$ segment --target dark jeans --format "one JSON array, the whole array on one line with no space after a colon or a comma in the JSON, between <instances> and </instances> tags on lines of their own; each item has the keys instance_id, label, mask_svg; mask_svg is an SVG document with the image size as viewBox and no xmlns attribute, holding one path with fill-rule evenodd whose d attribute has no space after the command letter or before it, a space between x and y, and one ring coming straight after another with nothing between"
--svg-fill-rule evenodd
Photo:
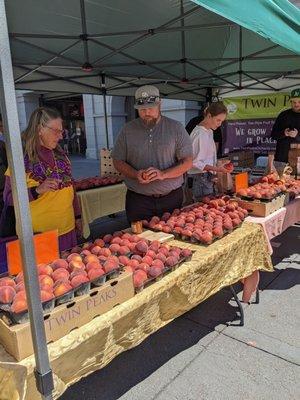
<instances>
[{"instance_id":1,"label":"dark jeans","mask_svg":"<svg viewBox=\"0 0 300 400\"><path fill-rule=\"evenodd\" d=\"M148 220L155 216L160 216L166 212L172 212L176 208L182 207L183 197L183 191L182 187L174 190L165 196L159 197L147 196L133 192L134 191L127 190L126 199L126 212L129 223L145 219Z\"/></svg>"}]
</instances>

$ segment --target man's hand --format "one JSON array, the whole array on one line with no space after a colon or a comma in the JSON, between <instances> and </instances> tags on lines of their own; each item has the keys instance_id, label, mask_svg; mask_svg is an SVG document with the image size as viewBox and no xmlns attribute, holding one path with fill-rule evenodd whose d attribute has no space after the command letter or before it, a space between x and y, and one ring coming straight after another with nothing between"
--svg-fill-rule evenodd
<instances>
[{"instance_id":1,"label":"man's hand","mask_svg":"<svg viewBox=\"0 0 300 400\"><path fill-rule=\"evenodd\" d=\"M149 182L151 182L157 180L164 180L166 177L163 171L160 170L153 167L151 167L147 169L146 172Z\"/></svg>"},{"instance_id":2,"label":"man's hand","mask_svg":"<svg viewBox=\"0 0 300 400\"><path fill-rule=\"evenodd\" d=\"M286 136L294 138L297 136L298 132L298 130L296 129L292 129L292 130L288 128L286 128L284 132L285 136Z\"/></svg>"},{"instance_id":3,"label":"man's hand","mask_svg":"<svg viewBox=\"0 0 300 400\"><path fill-rule=\"evenodd\" d=\"M145 170L139 170L138 172L137 170L137 175L136 177L139 183L144 184L148 184L149 182L148 177Z\"/></svg>"},{"instance_id":4,"label":"man's hand","mask_svg":"<svg viewBox=\"0 0 300 400\"><path fill-rule=\"evenodd\" d=\"M59 189L59 187L61 180L57 179L47 178L46 180L42 182L39 186L36 187L36 192L40 195L45 193L49 191L54 191Z\"/></svg>"}]
</instances>

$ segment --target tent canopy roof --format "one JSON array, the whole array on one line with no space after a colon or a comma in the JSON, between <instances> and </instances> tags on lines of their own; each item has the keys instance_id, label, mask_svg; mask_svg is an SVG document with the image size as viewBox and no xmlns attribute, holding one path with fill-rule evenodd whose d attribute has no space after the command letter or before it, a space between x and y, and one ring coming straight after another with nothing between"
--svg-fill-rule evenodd
<instances>
[{"instance_id":1,"label":"tent canopy roof","mask_svg":"<svg viewBox=\"0 0 300 400\"><path fill-rule=\"evenodd\" d=\"M286 0L255 0L258 15L247 0L239 0L240 14L236 17L237 10L233 10L230 16L229 0L217 0L213 2L205 0L140 0L136 1L116 0L53 0L49 1L31 0L10 0L6 5L16 88L49 92L88 93L101 94L101 76L105 75L107 95L133 95L136 87L145 84L156 84L164 97L199 100L207 87L218 87L224 91L236 90L245 86L244 81L255 81L249 89L264 88L273 92L275 90L268 82L282 75L297 77L300 72L300 36L299 32L300 10ZM289 35L285 47L281 46L284 35L279 36L268 29L259 35L251 30L251 18L255 21L259 15L267 21L275 20L277 32L281 28ZM296 37L298 32L298 54L287 47L294 49ZM84 71L82 66L92 64L92 71ZM264 29L253 22L253 30ZM268 4L269 8L260 7L260 3ZM220 13L232 18L226 20ZM272 37L273 43L265 37Z\"/></svg>"}]
</instances>

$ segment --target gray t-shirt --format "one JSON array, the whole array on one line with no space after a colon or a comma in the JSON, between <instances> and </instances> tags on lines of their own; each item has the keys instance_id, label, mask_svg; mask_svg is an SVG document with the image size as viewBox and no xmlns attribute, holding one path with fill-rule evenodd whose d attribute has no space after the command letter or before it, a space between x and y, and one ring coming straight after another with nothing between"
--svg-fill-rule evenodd
<instances>
[{"instance_id":1,"label":"gray t-shirt","mask_svg":"<svg viewBox=\"0 0 300 400\"><path fill-rule=\"evenodd\" d=\"M188 157L192 157L192 147L190 137L184 128L181 123L169 118L162 116L160 120L154 127L150 128L145 125L140 118L138 118L128 123L121 129L112 153L112 158L116 160L120 160L124 161L137 170L145 169L152 167L162 170L175 166L182 159ZM125 182L128 189L141 194L148 195L152 195L157 194L164 195L180 187L183 182L183 176L175 178L155 181L148 184L140 184L136 179L125 178Z\"/></svg>"}]
</instances>

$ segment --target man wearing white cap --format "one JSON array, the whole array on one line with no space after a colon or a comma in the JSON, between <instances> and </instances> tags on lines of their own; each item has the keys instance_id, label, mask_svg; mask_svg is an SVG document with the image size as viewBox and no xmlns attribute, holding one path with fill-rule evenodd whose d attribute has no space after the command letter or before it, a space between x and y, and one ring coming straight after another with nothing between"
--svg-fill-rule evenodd
<instances>
[{"instance_id":1,"label":"man wearing white cap","mask_svg":"<svg viewBox=\"0 0 300 400\"><path fill-rule=\"evenodd\" d=\"M291 91L291 108L280 113L277 118L272 129L271 137L276 140L277 140L276 149L274 160L280 162L288 163L288 156L290 148L291 143L300 143L300 88Z\"/></svg>"},{"instance_id":2,"label":"man wearing white cap","mask_svg":"<svg viewBox=\"0 0 300 400\"><path fill-rule=\"evenodd\" d=\"M181 207L183 199L183 174L192 167L192 145L188 134L181 123L161 115L160 108L161 103L159 91L155 86L147 85L137 89L135 95L135 107L138 111L139 118L129 122L122 128L112 153L115 168L123 175L127 187L126 204L126 211L129 222L150 218L155 215L159 216L166 212L172 212L173 209Z\"/></svg>"}]
</instances>

